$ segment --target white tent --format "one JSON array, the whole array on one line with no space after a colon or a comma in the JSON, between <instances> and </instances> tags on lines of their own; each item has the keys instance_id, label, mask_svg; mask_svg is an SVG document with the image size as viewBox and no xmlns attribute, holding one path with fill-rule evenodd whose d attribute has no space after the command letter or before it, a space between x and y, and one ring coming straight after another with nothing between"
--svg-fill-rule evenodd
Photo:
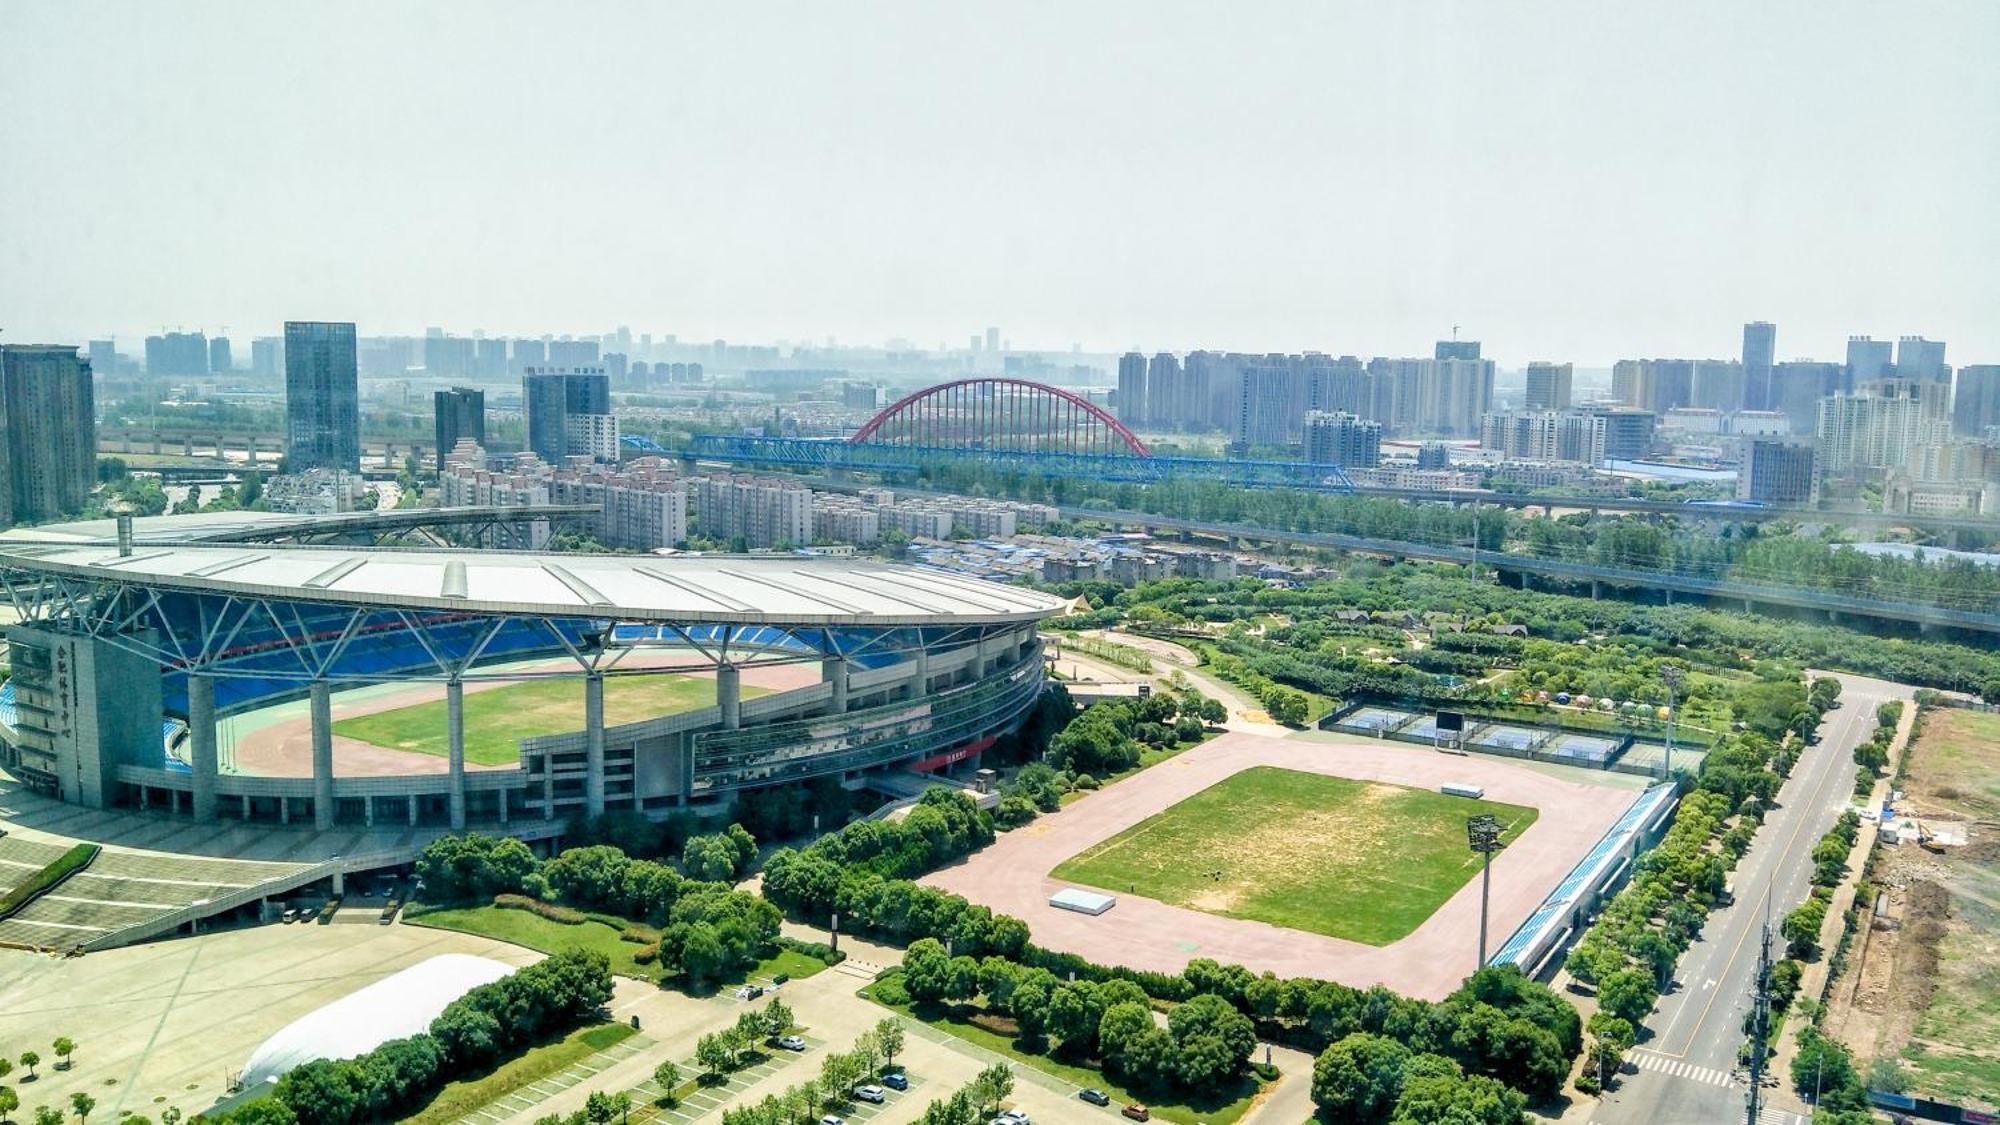
<instances>
[{"instance_id":1,"label":"white tent","mask_svg":"<svg viewBox=\"0 0 2000 1125\"><path fill-rule=\"evenodd\" d=\"M293 1067L315 1059L339 1059L359 1056L386 1042L420 1033L453 1001L475 988L510 974L514 968L490 958L463 954L446 954L433 957L355 991L292 1022L263 1042L251 1055L241 1077L246 1088L278 1078Z\"/></svg>"}]
</instances>

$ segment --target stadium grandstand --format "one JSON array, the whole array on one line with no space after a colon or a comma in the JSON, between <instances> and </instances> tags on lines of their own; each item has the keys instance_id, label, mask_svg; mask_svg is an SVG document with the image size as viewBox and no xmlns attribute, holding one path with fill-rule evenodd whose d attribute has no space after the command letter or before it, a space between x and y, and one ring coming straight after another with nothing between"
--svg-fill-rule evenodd
<instances>
[{"instance_id":1,"label":"stadium grandstand","mask_svg":"<svg viewBox=\"0 0 2000 1125\"><path fill-rule=\"evenodd\" d=\"M571 816L726 804L736 790L828 776L861 785L870 771L934 768L971 757L1022 721L1044 683L1036 625L1065 606L1047 595L914 566L787 555L616 556L314 545L304 516L267 521L274 542L258 542L258 518L167 517L19 529L0 537L0 578L19 622L7 628L12 677L0 691L0 760L28 790L75 805L208 824L329 829L392 826L441 831L477 827L533 838L554 835ZM440 695L438 754L382 752L366 772L335 771L333 707L386 685ZM511 763L467 763L465 696L495 683L572 682L581 704L576 731L523 737ZM305 714L295 769L259 771L220 751L218 727L287 706ZM606 682L662 676L699 677L712 698L647 717L606 718ZM368 527L346 518L343 534Z\"/></svg>"}]
</instances>

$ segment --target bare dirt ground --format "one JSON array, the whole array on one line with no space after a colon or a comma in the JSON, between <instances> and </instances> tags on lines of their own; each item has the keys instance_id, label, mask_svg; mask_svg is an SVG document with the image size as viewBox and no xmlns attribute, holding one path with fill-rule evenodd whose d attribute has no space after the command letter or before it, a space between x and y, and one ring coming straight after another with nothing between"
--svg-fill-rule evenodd
<instances>
[{"instance_id":1,"label":"bare dirt ground","mask_svg":"<svg viewBox=\"0 0 2000 1125\"><path fill-rule=\"evenodd\" d=\"M310 719L302 711L296 716L242 734L233 745L237 773L275 777L311 777ZM338 777L446 773L449 761L437 755L392 749L337 735L333 738L334 772ZM347 699L336 694L331 702L334 721L443 699L443 684L414 684L407 690ZM748 666L742 670L742 684L776 691L791 690L818 682L820 672L816 663ZM621 668L661 667L688 663L687 653L636 653L619 663ZM507 686L510 681L467 682L464 689L467 695ZM564 657L522 669L575 669L575 663ZM488 766L468 762L468 771L514 768L510 765ZM712 670L682 673L697 678L713 678ZM580 680L577 689L580 698L583 689Z\"/></svg>"},{"instance_id":2,"label":"bare dirt ground","mask_svg":"<svg viewBox=\"0 0 2000 1125\"><path fill-rule=\"evenodd\" d=\"M1993 967L2000 960L2000 776L2000 717L1959 710L1926 711L1901 784L1905 795L1897 811L1919 817L1926 825L1964 829L1968 844L1933 853L1912 843L1878 848L1872 881L1880 900L1870 927L1857 932L1848 972L1835 982L1826 1021L1828 1029L1852 1047L1860 1060L1925 1056L1934 1063L1918 1062L1918 1091L1950 1100L1969 1099L1990 1104L2000 1098L1999 1067L1977 1061L2000 1032Z\"/></svg>"},{"instance_id":3,"label":"bare dirt ground","mask_svg":"<svg viewBox=\"0 0 2000 1125\"><path fill-rule=\"evenodd\" d=\"M1422 788L1460 781L1482 786L1491 800L1536 807L1543 815L1493 865L1488 948L1497 948L1636 798L1638 791L1554 778L1499 759L1448 755L1417 747L1362 740L1282 739L1232 731L1009 833L967 861L934 873L923 880L1028 922L1040 944L1105 962L1163 971L1178 971L1194 958L1208 957L1286 976L1332 978L1358 987L1381 983L1406 994L1436 999L1448 994L1476 964L1480 881L1470 881L1409 936L1388 946L1378 947L1185 909L1128 894L1105 915L1093 917L1048 907L1048 896L1067 885L1048 875L1061 862L1243 769L1259 765ZM1258 810L1244 809L1245 819L1253 822Z\"/></svg>"}]
</instances>

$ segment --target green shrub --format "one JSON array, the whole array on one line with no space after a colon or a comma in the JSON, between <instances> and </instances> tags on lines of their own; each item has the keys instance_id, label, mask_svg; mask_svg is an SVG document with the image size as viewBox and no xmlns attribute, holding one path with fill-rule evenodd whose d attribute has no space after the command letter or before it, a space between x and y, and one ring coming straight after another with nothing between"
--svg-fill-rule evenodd
<instances>
[{"instance_id":1,"label":"green shrub","mask_svg":"<svg viewBox=\"0 0 2000 1125\"><path fill-rule=\"evenodd\" d=\"M52 890L72 875L84 869L95 859L100 849L96 844L78 844L69 849L0 898L0 919L10 917L42 894Z\"/></svg>"},{"instance_id":2,"label":"green shrub","mask_svg":"<svg viewBox=\"0 0 2000 1125\"><path fill-rule=\"evenodd\" d=\"M535 914L545 919L565 925L580 925L592 919L584 912L519 894L499 894L493 898L494 905L502 908L522 910Z\"/></svg>"}]
</instances>

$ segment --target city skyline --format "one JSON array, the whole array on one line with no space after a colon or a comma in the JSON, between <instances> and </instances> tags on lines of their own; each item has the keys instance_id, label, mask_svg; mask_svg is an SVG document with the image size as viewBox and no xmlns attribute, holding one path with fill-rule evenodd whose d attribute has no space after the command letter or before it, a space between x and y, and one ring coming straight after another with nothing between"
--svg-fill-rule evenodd
<instances>
[{"instance_id":1,"label":"city skyline","mask_svg":"<svg viewBox=\"0 0 2000 1125\"><path fill-rule=\"evenodd\" d=\"M195 323L240 338L302 316L357 322L365 333L418 335L430 324L485 325L494 335L628 323L701 339L964 343L995 324L1018 350L1300 350L1363 342L1379 355L1421 355L1456 323L1513 367L1538 358L1598 369L1631 355L1734 356L1746 320L1778 323L1777 358L1838 359L1847 334L1947 339L1957 364L2000 355L2000 216L1979 202L2000 190L2000 80L1978 55L2000 32L2000 9L1967 3L1898 10L1857 5L1595 10L1575 7L1273 8L1226 24L1150 7L1030 8L993 21L907 6L862 23L809 12L710 12L697 22L634 6L586 23L519 5L379 13L170 5L19 9L0 16L9 65L0 71L0 143L66 172L1 183L0 300L8 342L75 342ZM516 47L530 41L551 65L522 69ZM1923 60L1924 82L1884 59Z\"/></svg>"}]
</instances>

